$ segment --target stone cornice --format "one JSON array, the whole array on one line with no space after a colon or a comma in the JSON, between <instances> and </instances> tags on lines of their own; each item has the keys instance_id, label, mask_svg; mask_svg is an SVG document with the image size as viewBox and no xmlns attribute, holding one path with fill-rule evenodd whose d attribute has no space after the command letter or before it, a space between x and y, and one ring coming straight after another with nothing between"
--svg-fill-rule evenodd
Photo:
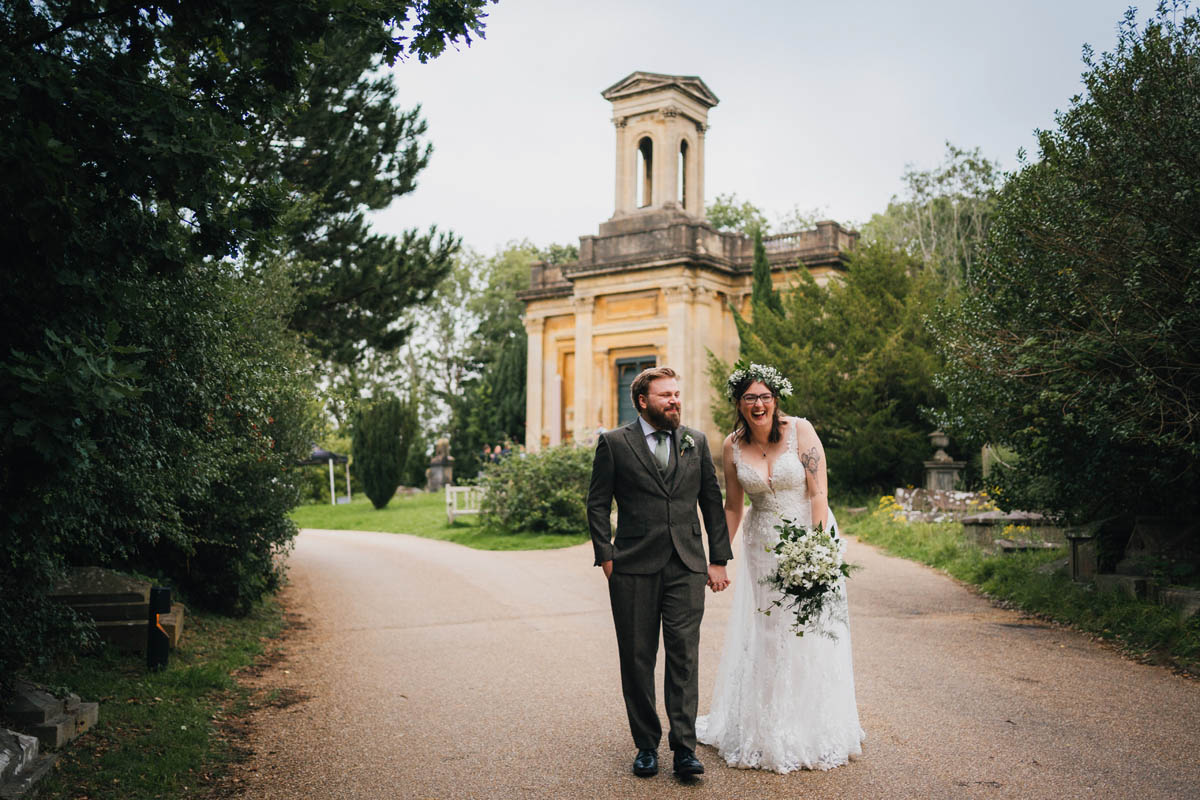
<instances>
[{"instance_id":1,"label":"stone cornice","mask_svg":"<svg viewBox=\"0 0 1200 800\"><path fill-rule=\"evenodd\" d=\"M613 101L648 93L671 89L678 91L706 108L712 108L718 104L719 100L716 96L698 76L673 75L640 71L636 71L604 90L601 94L606 100Z\"/></svg>"}]
</instances>

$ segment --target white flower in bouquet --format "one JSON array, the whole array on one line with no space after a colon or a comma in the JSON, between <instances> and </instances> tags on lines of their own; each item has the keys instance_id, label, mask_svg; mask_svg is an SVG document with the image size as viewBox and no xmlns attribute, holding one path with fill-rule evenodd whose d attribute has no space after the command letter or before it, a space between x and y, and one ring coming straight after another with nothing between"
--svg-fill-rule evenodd
<instances>
[{"instance_id":1,"label":"white flower in bouquet","mask_svg":"<svg viewBox=\"0 0 1200 800\"><path fill-rule=\"evenodd\" d=\"M776 528L780 533L779 542L765 549L776 554L779 563L773 573L760 579L761 583L780 591L782 596L765 609L759 609L769 616L773 607L786 607L796 615L792 628L799 637L808 632L815 632L836 639L835 634L821 626L821 618L828 604L840 596L842 578L849 576L853 566L843 561L844 544L833 527L827 531L819 524L812 528L797 525L792 521L784 519Z\"/></svg>"}]
</instances>

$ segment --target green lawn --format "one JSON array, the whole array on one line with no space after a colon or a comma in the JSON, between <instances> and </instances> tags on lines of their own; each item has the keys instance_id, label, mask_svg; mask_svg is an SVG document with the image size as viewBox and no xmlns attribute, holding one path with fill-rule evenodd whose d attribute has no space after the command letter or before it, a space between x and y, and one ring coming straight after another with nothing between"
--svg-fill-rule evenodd
<instances>
[{"instance_id":1,"label":"green lawn","mask_svg":"<svg viewBox=\"0 0 1200 800\"><path fill-rule=\"evenodd\" d=\"M891 498L884 497L875 510L853 516L841 507L835 510L847 533L896 555L938 568L992 596L1022 609L1115 642L1135 656L1200 674L1200 614L1183 623L1176 611L1152 602L1136 600L1114 593L1098 593L1092 584L1081 584L1052 569L1048 563L1066 556L1065 550L989 555L967 539L960 523L910 523L894 519Z\"/></svg>"},{"instance_id":2,"label":"green lawn","mask_svg":"<svg viewBox=\"0 0 1200 800\"><path fill-rule=\"evenodd\" d=\"M100 701L99 723L63 749L51 775L32 793L38 800L76 798L95 800L173 800L210 797L216 780L239 753L222 721L246 712L250 699L250 691L238 685L230 674L254 661L269 640L282 630L282 613L275 600L267 600L246 618L231 618L205 613L188 612L179 649L172 652L166 671L147 673L144 654L125 654L108 647L96 654L79 657L74 663L36 676L49 687L68 687L86 701Z\"/></svg>"},{"instance_id":3,"label":"green lawn","mask_svg":"<svg viewBox=\"0 0 1200 800\"><path fill-rule=\"evenodd\" d=\"M580 544L590 540L586 531L567 536L530 533L507 533L490 531L481 527L477 516L458 517L453 525L447 524L444 493L424 493L394 497L384 509L377 511L363 494L356 495L352 503L334 506L328 504L300 506L293 511L292 517L300 527L326 529L400 533L447 541L482 550L522 550L553 549Z\"/></svg>"}]
</instances>

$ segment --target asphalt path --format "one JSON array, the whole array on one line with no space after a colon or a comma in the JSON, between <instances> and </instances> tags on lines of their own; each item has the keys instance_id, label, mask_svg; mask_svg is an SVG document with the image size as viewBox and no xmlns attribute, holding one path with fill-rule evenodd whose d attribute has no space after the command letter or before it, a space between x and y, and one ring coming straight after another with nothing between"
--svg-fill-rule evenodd
<instances>
[{"instance_id":1,"label":"asphalt path","mask_svg":"<svg viewBox=\"0 0 1200 800\"><path fill-rule=\"evenodd\" d=\"M290 557L289 610L303 622L285 644L283 659L255 679L275 702L252 717L252 757L234 773L247 798L587 798L1127 798L1200 798L1200 682L1130 660L1080 634L999 608L942 574L850 540L849 559L864 567L848 581L858 707L867 736L862 757L833 771L778 774L728 768L710 746L697 750L708 771L699 781L684 784L671 774L665 740L659 755L668 767L655 778L639 779L629 772L634 753L621 698L615 639L603 576L593 567L590 546L536 552L485 552L405 535L305 529ZM709 596L700 640L700 713L708 708L733 591Z\"/></svg>"}]
</instances>

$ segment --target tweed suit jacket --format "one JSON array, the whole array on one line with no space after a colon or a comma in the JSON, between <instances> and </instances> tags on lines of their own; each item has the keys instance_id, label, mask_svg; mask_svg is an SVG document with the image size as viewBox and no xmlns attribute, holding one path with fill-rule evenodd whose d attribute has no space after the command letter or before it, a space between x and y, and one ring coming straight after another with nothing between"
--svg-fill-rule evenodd
<instances>
[{"instance_id":1,"label":"tweed suit jacket","mask_svg":"<svg viewBox=\"0 0 1200 800\"><path fill-rule=\"evenodd\" d=\"M708 561L727 561L733 558L724 516L723 501L706 437L699 431L681 426L671 434L671 467L665 474L660 471L647 445L637 418L631 424L601 434L596 448L587 503L588 522L597 565L612 559L614 572L649 574L663 569L674 550L692 572L707 572ZM618 522L614 538L609 516L614 498L617 504ZM697 504L707 533L709 556L706 560ZM686 434L695 446L680 448Z\"/></svg>"}]
</instances>

